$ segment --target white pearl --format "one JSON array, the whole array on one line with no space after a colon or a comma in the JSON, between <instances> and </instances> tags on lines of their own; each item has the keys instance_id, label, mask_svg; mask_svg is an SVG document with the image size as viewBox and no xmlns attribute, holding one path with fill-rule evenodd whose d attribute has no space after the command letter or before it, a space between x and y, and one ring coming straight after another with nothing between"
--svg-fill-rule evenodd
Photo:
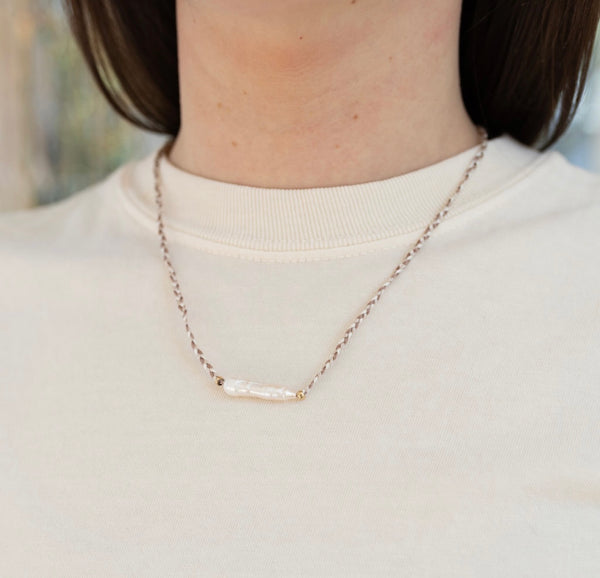
<instances>
[{"instance_id":1,"label":"white pearl","mask_svg":"<svg viewBox=\"0 0 600 578\"><path fill-rule=\"evenodd\" d=\"M271 400L283 400L296 398L296 391L283 386L279 386L264 384L240 379L224 378L223 388L228 395L235 396L256 397Z\"/></svg>"}]
</instances>

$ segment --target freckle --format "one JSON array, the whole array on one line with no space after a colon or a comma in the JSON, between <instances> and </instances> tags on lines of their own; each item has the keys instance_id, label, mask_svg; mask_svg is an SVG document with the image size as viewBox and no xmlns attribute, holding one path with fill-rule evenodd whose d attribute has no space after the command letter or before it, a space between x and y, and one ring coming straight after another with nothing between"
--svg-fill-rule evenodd
<instances>
[{"instance_id":1,"label":"freckle","mask_svg":"<svg viewBox=\"0 0 600 578\"><path fill-rule=\"evenodd\" d=\"M247 95L247 91L245 89L243 92L244 95Z\"/></svg>"},{"instance_id":2,"label":"freckle","mask_svg":"<svg viewBox=\"0 0 600 578\"><path fill-rule=\"evenodd\" d=\"M220 102L218 102L218 108L222 108L222 103Z\"/></svg>"},{"instance_id":3,"label":"freckle","mask_svg":"<svg viewBox=\"0 0 600 578\"><path fill-rule=\"evenodd\" d=\"M351 4L355 4L356 2L356 0L351 0Z\"/></svg>"},{"instance_id":4,"label":"freckle","mask_svg":"<svg viewBox=\"0 0 600 578\"><path fill-rule=\"evenodd\" d=\"M302 40L303 38L303 36L300 36L299 39Z\"/></svg>"},{"instance_id":5,"label":"freckle","mask_svg":"<svg viewBox=\"0 0 600 578\"><path fill-rule=\"evenodd\" d=\"M235 141L232 141L232 145L235 147L239 144Z\"/></svg>"},{"instance_id":6,"label":"freckle","mask_svg":"<svg viewBox=\"0 0 600 578\"><path fill-rule=\"evenodd\" d=\"M358 119L358 114L355 114L353 117L353 119L356 119L354 120Z\"/></svg>"},{"instance_id":7,"label":"freckle","mask_svg":"<svg viewBox=\"0 0 600 578\"><path fill-rule=\"evenodd\" d=\"M340 147L340 144L336 144L335 147L337 149L341 148Z\"/></svg>"},{"instance_id":8,"label":"freckle","mask_svg":"<svg viewBox=\"0 0 600 578\"><path fill-rule=\"evenodd\" d=\"M389 57L389 61L392 61L392 58L394 57L390 56Z\"/></svg>"}]
</instances>

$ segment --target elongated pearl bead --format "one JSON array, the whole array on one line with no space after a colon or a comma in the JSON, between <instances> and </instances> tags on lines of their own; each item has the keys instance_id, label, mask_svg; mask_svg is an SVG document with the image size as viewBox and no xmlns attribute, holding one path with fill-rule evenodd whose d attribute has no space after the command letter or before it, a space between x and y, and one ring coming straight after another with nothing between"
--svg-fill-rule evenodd
<instances>
[{"instance_id":1,"label":"elongated pearl bead","mask_svg":"<svg viewBox=\"0 0 600 578\"><path fill-rule=\"evenodd\" d=\"M223 388L226 393L231 396L235 396L256 397L269 400L284 400L296 398L296 391L283 386L270 385L239 379L225 378L223 384Z\"/></svg>"}]
</instances>

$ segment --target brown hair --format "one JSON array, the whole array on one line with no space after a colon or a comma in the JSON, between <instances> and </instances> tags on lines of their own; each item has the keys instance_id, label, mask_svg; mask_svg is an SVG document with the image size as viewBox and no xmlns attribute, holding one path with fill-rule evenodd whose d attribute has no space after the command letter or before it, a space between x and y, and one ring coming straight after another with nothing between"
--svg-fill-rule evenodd
<instances>
[{"instance_id":1,"label":"brown hair","mask_svg":"<svg viewBox=\"0 0 600 578\"><path fill-rule=\"evenodd\" d=\"M486 127L491 138L505 132L525 144L545 149L557 141L570 125L582 97L589 69L600 12L600 0L463 0L460 27L459 63L463 100L473 123ZM136 0L63 0L71 29L97 84L116 111L135 125L148 130L175 136L180 128L179 90L175 0L154 0L141 6Z\"/></svg>"}]
</instances>

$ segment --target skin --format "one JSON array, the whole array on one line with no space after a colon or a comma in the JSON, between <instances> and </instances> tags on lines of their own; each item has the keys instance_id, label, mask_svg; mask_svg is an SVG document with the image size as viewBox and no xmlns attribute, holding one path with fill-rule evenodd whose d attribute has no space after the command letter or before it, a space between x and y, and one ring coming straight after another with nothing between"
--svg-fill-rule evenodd
<instances>
[{"instance_id":1,"label":"skin","mask_svg":"<svg viewBox=\"0 0 600 578\"><path fill-rule=\"evenodd\" d=\"M169 160L185 171L217 180L260 187L299 188L352 184L388 178L425 167L476 145L481 140L465 109L460 92L458 60L458 47L461 0L232 0L177 0L180 90L182 122Z\"/></svg>"}]
</instances>

